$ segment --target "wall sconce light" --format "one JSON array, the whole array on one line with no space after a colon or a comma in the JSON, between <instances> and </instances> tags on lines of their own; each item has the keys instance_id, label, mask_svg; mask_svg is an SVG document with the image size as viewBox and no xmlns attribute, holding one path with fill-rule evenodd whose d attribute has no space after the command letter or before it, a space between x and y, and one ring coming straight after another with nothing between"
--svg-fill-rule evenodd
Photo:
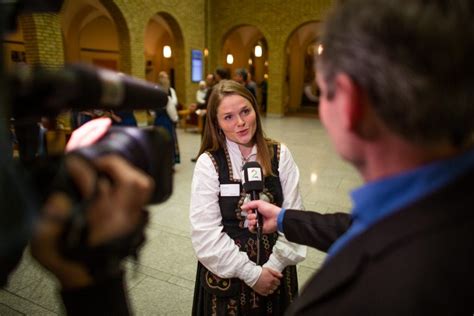
<instances>
[{"instance_id":1,"label":"wall sconce light","mask_svg":"<svg viewBox=\"0 0 474 316\"><path fill-rule=\"evenodd\" d=\"M233 55L229 53L228 55L227 53L226 60L227 64L233 64L234 59Z\"/></svg>"},{"instance_id":2,"label":"wall sconce light","mask_svg":"<svg viewBox=\"0 0 474 316\"><path fill-rule=\"evenodd\" d=\"M170 58L172 54L171 47L167 45L163 46L163 56L166 58Z\"/></svg>"},{"instance_id":3,"label":"wall sconce light","mask_svg":"<svg viewBox=\"0 0 474 316\"><path fill-rule=\"evenodd\" d=\"M248 64L251 65L253 64L253 62L251 58L248 59Z\"/></svg>"},{"instance_id":4,"label":"wall sconce light","mask_svg":"<svg viewBox=\"0 0 474 316\"><path fill-rule=\"evenodd\" d=\"M257 44L254 49L254 53L255 57L261 57L262 55L262 46L259 44Z\"/></svg>"},{"instance_id":5,"label":"wall sconce light","mask_svg":"<svg viewBox=\"0 0 474 316\"><path fill-rule=\"evenodd\" d=\"M209 51L206 47L204 50L204 56L207 57L209 53Z\"/></svg>"},{"instance_id":6,"label":"wall sconce light","mask_svg":"<svg viewBox=\"0 0 474 316\"><path fill-rule=\"evenodd\" d=\"M267 68L268 66L268 61L265 61L264 64Z\"/></svg>"},{"instance_id":7,"label":"wall sconce light","mask_svg":"<svg viewBox=\"0 0 474 316\"><path fill-rule=\"evenodd\" d=\"M321 43L320 45L319 43L317 51L319 56L320 55L321 55L323 51L323 47Z\"/></svg>"}]
</instances>

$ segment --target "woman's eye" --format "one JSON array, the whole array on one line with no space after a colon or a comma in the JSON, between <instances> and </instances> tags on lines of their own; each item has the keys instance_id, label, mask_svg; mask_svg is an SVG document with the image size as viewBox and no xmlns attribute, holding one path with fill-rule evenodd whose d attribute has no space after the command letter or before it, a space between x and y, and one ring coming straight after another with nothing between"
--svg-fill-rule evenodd
<instances>
[{"instance_id":1,"label":"woman's eye","mask_svg":"<svg viewBox=\"0 0 474 316\"><path fill-rule=\"evenodd\" d=\"M226 115L225 117L224 115L224 120L229 120L233 117L230 115Z\"/></svg>"},{"instance_id":2,"label":"woman's eye","mask_svg":"<svg viewBox=\"0 0 474 316\"><path fill-rule=\"evenodd\" d=\"M248 109L244 109L243 112L245 114L249 114L250 113L250 109L246 108Z\"/></svg>"}]
</instances>

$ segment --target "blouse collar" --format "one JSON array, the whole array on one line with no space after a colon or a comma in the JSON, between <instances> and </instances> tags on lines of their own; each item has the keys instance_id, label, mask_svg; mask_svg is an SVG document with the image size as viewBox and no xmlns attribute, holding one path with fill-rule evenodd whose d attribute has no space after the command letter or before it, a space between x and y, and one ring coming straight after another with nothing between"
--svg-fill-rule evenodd
<instances>
[{"instance_id":1,"label":"blouse collar","mask_svg":"<svg viewBox=\"0 0 474 316\"><path fill-rule=\"evenodd\" d=\"M239 144L236 143L226 138L226 145L230 155L233 156L241 157L245 162L250 161L254 161L256 160L257 152L257 148L256 144L254 144L248 157L243 157L243 156L239 148Z\"/></svg>"}]
</instances>

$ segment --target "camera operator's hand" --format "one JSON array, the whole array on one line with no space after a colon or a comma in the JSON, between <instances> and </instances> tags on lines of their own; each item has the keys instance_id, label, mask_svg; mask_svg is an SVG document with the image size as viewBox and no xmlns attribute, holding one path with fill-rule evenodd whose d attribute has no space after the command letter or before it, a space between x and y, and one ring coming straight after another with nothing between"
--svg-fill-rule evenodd
<instances>
[{"instance_id":1,"label":"camera operator's hand","mask_svg":"<svg viewBox=\"0 0 474 316\"><path fill-rule=\"evenodd\" d=\"M92 199L86 210L86 219L88 228L87 241L87 247L96 247L131 233L141 224L144 215L143 207L147 202L152 191L153 184L151 178L131 165L123 159L115 155L100 157L93 162L94 168L88 163L78 157L70 156L66 158L66 166L69 174L77 186L84 199ZM66 258L59 252L59 243L66 222L71 214L72 201L66 194L57 192L52 194L44 205L31 246L32 254L40 263L57 277L64 288L72 288L83 287L93 284L94 280L90 274L86 266L78 262ZM102 177L97 178L97 171L107 175L109 179Z\"/></svg>"}]
</instances>

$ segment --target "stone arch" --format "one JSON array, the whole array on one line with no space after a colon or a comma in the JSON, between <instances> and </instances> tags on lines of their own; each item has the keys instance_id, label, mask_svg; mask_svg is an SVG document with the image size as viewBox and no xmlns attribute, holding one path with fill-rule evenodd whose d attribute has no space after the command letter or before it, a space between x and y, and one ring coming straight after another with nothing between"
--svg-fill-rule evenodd
<instances>
[{"instance_id":1,"label":"stone arch","mask_svg":"<svg viewBox=\"0 0 474 316\"><path fill-rule=\"evenodd\" d=\"M217 59L221 65L226 65L225 60L226 57L225 54L226 45L228 45L229 39L232 40L232 37L240 37L241 44L243 45L243 50L238 53L243 57L236 60L237 66L230 67L232 69L244 66L251 54L251 50L258 41L261 40L263 41L266 48L263 53L268 55L268 44L267 37L262 30L258 26L251 24L239 24L232 27L225 32L223 34L220 40L220 44L218 48L218 52Z\"/></svg>"},{"instance_id":2,"label":"stone arch","mask_svg":"<svg viewBox=\"0 0 474 316\"><path fill-rule=\"evenodd\" d=\"M127 22L120 8L112 1L104 0L100 0L101 4L105 7L110 14L115 24L116 29L118 34L118 38L120 57L119 70L122 72L134 75L132 67L132 60L130 32Z\"/></svg>"},{"instance_id":3,"label":"stone arch","mask_svg":"<svg viewBox=\"0 0 474 316\"><path fill-rule=\"evenodd\" d=\"M219 63L230 70L231 74L238 68L247 68L253 79L257 84L257 86L260 87L262 83L268 76L268 62L269 46L266 37L259 27L251 24L241 24L233 27L223 34L219 51ZM262 57L256 57L253 50L258 43L262 48ZM229 65L226 61L226 57L228 53L232 54L234 58L234 62ZM261 105L262 100L262 91L259 87L257 91L257 99Z\"/></svg>"},{"instance_id":4,"label":"stone arch","mask_svg":"<svg viewBox=\"0 0 474 316\"><path fill-rule=\"evenodd\" d=\"M317 106L311 108L301 107L302 95L305 84L314 80L314 52L309 51L316 45L319 34L320 21L313 20L307 21L295 27L288 37L284 46L285 52L285 65L286 73L284 77L284 83L287 100L287 108L288 112L296 112L304 110L317 113Z\"/></svg>"},{"instance_id":5,"label":"stone arch","mask_svg":"<svg viewBox=\"0 0 474 316\"><path fill-rule=\"evenodd\" d=\"M130 36L125 19L121 11L113 2L100 0L80 1L67 0L64 4L61 13L62 19L61 24L63 32L63 36L66 40L64 44L66 62L86 61L127 73L131 72ZM93 36L95 30L102 32L108 32L106 37L108 41L105 42L96 40L97 44L93 45L97 47L81 47L81 41L84 42L83 35L89 33L89 37Z\"/></svg>"},{"instance_id":6,"label":"stone arch","mask_svg":"<svg viewBox=\"0 0 474 316\"><path fill-rule=\"evenodd\" d=\"M153 15L149 20L145 28L144 43L144 51L146 67L145 71L147 81L156 82L159 71L165 71L169 74L172 86L175 88L179 102L185 99L185 64L181 61L185 60L184 41L182 29L174 16L168 12L160 11ZM164 45L170 46L172 54L170 58L164 58L162 50Z\"/></svg>"}]
</instances>

